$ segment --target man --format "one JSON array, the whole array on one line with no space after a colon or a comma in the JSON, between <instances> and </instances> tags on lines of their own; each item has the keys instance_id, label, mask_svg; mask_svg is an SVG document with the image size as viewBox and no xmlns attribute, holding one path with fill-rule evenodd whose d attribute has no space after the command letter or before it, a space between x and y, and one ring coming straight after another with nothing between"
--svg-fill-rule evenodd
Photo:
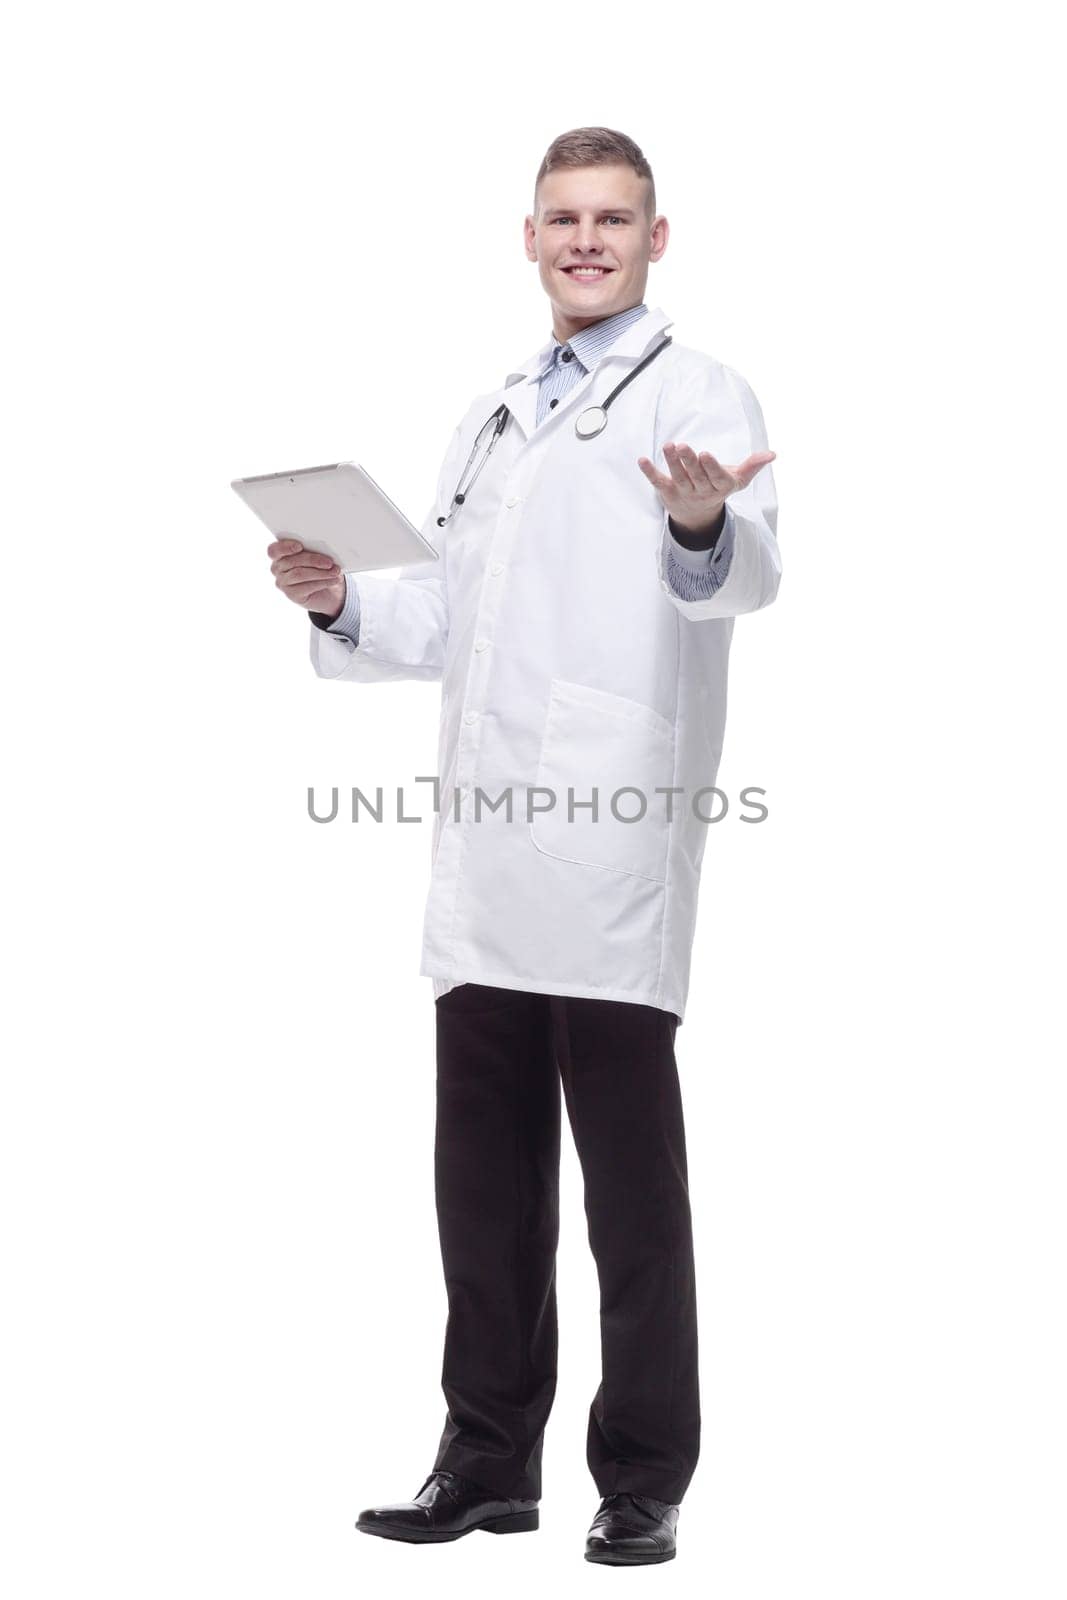
<instances>
[{"instance_id":1,"label":"man","mask_svg":"<svg viewBox=\"0 0 1067 1600\"><path fill-rule=\"evenodd\" d=\"M312 615L311 660L319 676L362 682L417 677L442 683L439 789L421 971L434 980L437 1039L436 1203L448 1304L442 1384L449 1407L433 1470L413 1500L366 1509L356 1525L364 1532L418 1543L537 1528L543 1434L555 1391L560 1084L582 1167L589 1237L600 1281L603 1376L589 1411L587 1462L602 1499L586 1541L586 1559L615 1565L673 1558L679 1507L697 1461L699 1434L696 1304L684 1128L673 1041L684 1016L700 868L725 722L727 661L734 617L772 603L780 577L770 452L756 399L740 375L665 335L671 321L643 303L648 269L667 249L668 219L656 214L652 170L634 141L611 129L586 127L558 137L541 163L524 241L552 307L552 338L494 392L477 397L453 436L424 528L440 555L391 579L340 573L331 561L283 538L268 547L278 587Z\"/></svg>"}]
</instances>

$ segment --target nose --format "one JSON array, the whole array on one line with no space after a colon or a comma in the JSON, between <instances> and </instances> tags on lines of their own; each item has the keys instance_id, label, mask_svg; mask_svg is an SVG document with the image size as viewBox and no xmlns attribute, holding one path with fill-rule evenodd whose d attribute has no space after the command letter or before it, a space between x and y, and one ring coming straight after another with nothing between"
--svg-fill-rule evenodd
<instances>
[{"instance_id":1,"label":"nose","mask_svg":"<svg viewBox=\"0 0 1067 1600\"><path fill-rule=\"evenodd\" d=\"M603 247L595 224L590 218L580 222L577 235L572 242L575 249L583 253L588 251L601 252Z\"/></svg>"}]
</instances>

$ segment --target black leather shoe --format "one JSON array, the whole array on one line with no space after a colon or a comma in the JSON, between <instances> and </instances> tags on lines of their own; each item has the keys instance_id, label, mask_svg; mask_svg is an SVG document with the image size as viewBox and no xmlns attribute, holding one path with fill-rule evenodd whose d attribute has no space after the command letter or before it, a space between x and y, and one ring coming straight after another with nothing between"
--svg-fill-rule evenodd
<instances>
[{"instance_id":1,"label":"black leather shoe","mask_svg":"<svg viewBox=\"0 0 1067 1600\"><path fill-rule=\"evenodd\" d=\"M405 1542L441 1542L453 1540L478 1529L498 1534L534 1530L539 1526L539 1501L531 1499L505 1498L451 1471L436 1468L423 1484L413 1501L383 1505L361 1511L356 1522L359 1531Z\"/></svg>"},{"instance_id":2,"label":"black leather shoe","mask_svg":"<svg viewBox=\"0 0 1067 1600\"><path fill-rule=\"evenodd\" d=\"M662 1562L676 1557L676 1529L679 1513L679 1506L645 1496L623 1492L615 1492L604 1497L587 1536L585 1560L606 1564L630 1565Z\"/></svg>"}]
</instances>

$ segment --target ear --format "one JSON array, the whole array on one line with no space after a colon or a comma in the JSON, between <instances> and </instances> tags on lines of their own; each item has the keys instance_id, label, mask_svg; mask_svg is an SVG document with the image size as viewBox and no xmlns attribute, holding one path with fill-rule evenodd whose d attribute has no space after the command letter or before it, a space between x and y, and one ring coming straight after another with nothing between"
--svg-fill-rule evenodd
<instances>
[{"instance_id":1,"label":"ear","mask_svg":"<svg viewBox=\"0 0 1067 1600\"><path fill-rule=\"evenodd\" d=\"M524 243L527 259L534 262L538 259L536 247L536 236L534 220L531 215L527 215L524 222Z\"/></svg>"}]
</instances>

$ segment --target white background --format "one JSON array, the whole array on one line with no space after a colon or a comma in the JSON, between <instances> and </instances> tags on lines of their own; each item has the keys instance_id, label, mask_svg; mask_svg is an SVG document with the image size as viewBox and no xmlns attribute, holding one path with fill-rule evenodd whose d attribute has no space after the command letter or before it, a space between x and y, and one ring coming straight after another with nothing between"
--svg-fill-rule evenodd
<instances>
[{"instance_id":1,"label":"white background","mask_svg":"<svg viewBox=\"0 0 1067 1600\"><path fill-rule=\"evenodd\" d=\"M24 9L3 54L8 220L5 455L8 1024L3 1119L4 1555L17 1595L334 1597L406 1576L448 1597L587 1581L582 1542L598 1500L584 1461L586 1410L598 1378L597 1293L573 1148L565 1135L559 1392L547 1435L541 1533L416 1550L355 1534L360 1507L412 1495L430 1469L445 1414L439 1379L445 1308L433 1206L432 986L417 973L431 827L312 825L306 786L396 785L433 769L438 693L433 685L331 686L312 674L306 620L272 585L263 532L228 488L232 476L355 456L421 521L450 431L470 402L548 335L551 314L521 240L539 160L557 133L598 122L630 133L651 160L672 238L645 296L675 319L674 337L735 365L758 393L775 450L784 577L776 606L737 623L722 787L766 786L772 816L758 829L727 820L709 839L688 1013L679 1034L700 1284L703 1449L662 1584L725 1597L1062 1596L1065 1394L1060 757L1062 741L1062 327L1051 8L932 5L633 9L598 6L391 8L368 28L351 5Z\"/></svg>"}]
</instances>

